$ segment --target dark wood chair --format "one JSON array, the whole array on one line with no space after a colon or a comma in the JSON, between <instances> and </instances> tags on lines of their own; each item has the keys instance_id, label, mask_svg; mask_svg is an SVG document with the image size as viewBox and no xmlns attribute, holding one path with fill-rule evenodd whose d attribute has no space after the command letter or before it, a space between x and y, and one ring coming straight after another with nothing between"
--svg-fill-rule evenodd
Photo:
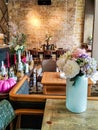
<instances>
[{"instance_id":1,"label":"dark wood chair","mask_svg":"<svg viewBox=\"0 0 98 130\"><path fill-rule=\"evenodd\" d=\"M52 51L50 50L45 50L44 53L44 59L50 59L52 56Z\"/></svg>"},{"instance_id":2,"label":"dark wood chair","mask_svg":"<svg viewBox=\"0 0 98 130\"><path fill-rule=\"evenodd\" d=\"M67 51L63 49L58 49L56 52L56 58L57 60L60 56L61 55L62 55Z\"/></svg>"},{"instance_id":3,"label":"dark wood chair","mask_svg":"<svg viewBox=\"0 0 98 130\"><path fill-rule=\"evenodd\" d=\"M37 64L40 62L39 54L37 49L35 48L36 49L29 50L31 55L33 56L34 63Z\"/></svg>"}]
</instances>

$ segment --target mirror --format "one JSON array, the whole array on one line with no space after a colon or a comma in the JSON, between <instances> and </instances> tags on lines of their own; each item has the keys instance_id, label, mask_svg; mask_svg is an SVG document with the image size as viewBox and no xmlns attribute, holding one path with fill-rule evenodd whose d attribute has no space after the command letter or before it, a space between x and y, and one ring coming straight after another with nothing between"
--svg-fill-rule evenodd
<instances>
[{"instance_id":1,"label":"mirror","mask_svg":"<svg viewBox=\"0 0 98 130\"><path fill-rule=\"evenodd\" d=\"M84 31L83 44L86 44L88 46L88 50L91 50L92 51L93 37L93 31L94 17L94 0L85 0L85 9L84 24Z\"/></svg>"}]
</instances>

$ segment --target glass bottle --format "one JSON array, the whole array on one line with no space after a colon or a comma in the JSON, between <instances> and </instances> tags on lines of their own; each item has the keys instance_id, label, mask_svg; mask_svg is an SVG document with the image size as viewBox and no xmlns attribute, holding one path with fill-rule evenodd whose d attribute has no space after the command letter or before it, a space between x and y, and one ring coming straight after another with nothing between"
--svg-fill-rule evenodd
<instances>
[{"instance_id":1,"label":"glass bottle","mask_svg":"<svg viewBox=\"0 0 98 130\"><path fill-rule=\"evenodd\" d=\"M5 76L7 74L6 69L4 63L4 61L2 61L1 64L1 72L2 76Z\"/></svg>"},{"instance_id":2,"label":"glass bottle","mask_svg":"<svg viewBox=\"0 0 98 130\"><path fill-rule=\"evenodd\" d=\"M36 93L38 91L37 84L37 72L36 68L34 68L33 75L33 87L35 87Z\"/></svg>"},{"instance_id":3,"label":"glass bottle","mask_svg":"<svg viewBox=\"0 0 98 130\"><path fill-rule=\"evenodd\" d=\"M18 71L23 71L23 65L21 61L21 51L18 51Z\"/></svg>"}]
</instances>

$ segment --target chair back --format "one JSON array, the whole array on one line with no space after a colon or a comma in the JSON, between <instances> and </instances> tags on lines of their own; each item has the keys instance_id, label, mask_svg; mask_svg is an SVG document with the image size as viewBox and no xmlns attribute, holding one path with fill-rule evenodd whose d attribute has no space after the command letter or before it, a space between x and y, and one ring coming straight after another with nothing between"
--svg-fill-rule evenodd
<instances>
[{"instance_id":1,"label":"chair back","mask_svg":"<svg viewBox=\"0 0 98 130\"><path fill-rule=\"evenodd\" d=\"M0 130L2 130L6 128L15 117L15 115L14 110L9 101L8 101L4 99L5 100L0 101Z\"/></svg>"},{"instance_id":2,"label":"chair back","mask_svg":"<svg viewBox=\"0 0 98 130\"><path fill-rule=\"evenodd\" d=\"M52 56L52 51L50 50L45 50L44 53L44 59L50 59Z\"/></svg>"},{"instance_id":3,"label":"chair back","mask_svg":"<svg viewBox=\"0 0 98 130\"><path fill-rule=\"evenodd\" d=\"M42 72L56 72L56 61L55 61L51 59L44 59L42 62Z\"/></svg>"},{"instance_id":4,"label":"chair back","mask_svg":"<svg viewBox=\"0 0 98 130\"><path fill-rule=\"evenodd\" d=\"M59 58L60 56L61 55L62 55L67 51L63 49L58 49L56 52L56 57Z\"/></svg>"},{"instance_id":5,"label":"chair back","mask_svg":"<svg viewBox=\"0 0 98 130\"><path fill-rule=\"evenodd\" d=\"M34 58L38 57L38 50L36 49L31 49L33 50L29 50L33 57Z\"/></svg>"}]
</instances>

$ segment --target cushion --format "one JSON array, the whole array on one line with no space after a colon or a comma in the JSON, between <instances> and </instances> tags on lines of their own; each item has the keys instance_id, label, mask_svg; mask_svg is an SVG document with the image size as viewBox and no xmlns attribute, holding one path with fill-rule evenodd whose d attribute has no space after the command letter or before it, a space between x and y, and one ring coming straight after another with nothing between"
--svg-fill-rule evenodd
<instances>
[{"instance_id":1,"label":"cushion","mask_svg":"<svg viewBox=\"0 0 98 130\"><path fill-rule=\"evenodd\" d=\"M28 80L25 80L25 81L18 91L17 90L17 94L29 94L29 84Z\"/></svg>"},{"instance_id":2,"label":"cushion","mask_svg":"<svg viewBox=\"0 0 98 130\"><path fill-rule=\"evenodd\" d=\"M7 127L10 123L15 117L15 114L13 108L10 103L10 102L4 99L4 101L3 99L0 103L0 130L1 130Z\"/></svg>"}]
</instances>

